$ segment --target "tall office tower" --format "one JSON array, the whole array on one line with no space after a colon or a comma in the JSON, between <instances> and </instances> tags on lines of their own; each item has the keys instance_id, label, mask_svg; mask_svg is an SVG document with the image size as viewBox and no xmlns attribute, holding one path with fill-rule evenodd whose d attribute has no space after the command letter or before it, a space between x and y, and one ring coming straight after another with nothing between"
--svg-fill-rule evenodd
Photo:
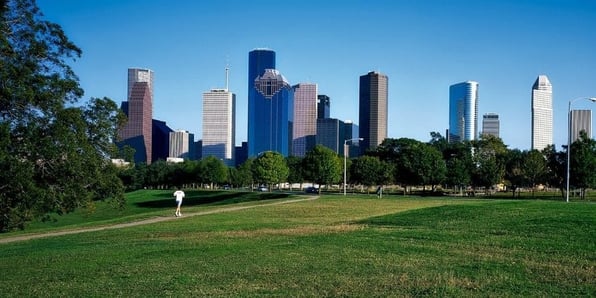
<instances>
[{"instance_id":1,"label":"tall office tower","mask_svg":"<svg viewBox=\"0 0 596 298\"><path fill-rule=\"evenodd\" d=\"M546 75L539 75L532 88L532 138L531 149L542 150L549 145L553 144L553 120L552 97L552 86Z\"/></svg>"},{"instance_id":2,"label":"tall office tower","mask_svg":"<svg viewBox=\"0 0 596 298\"><path fill-rule=\"evenodd\" d=\"M119 134L124 143L134 144L132 147L136 150L135 157L135 162L145 162L150 165L152 158L152 115L153 93L153 71L148 69L134 68L128 69L128 86L127 105L126 105L128 120L124 127L120 130ZM132 142L129 140L138 140Z\"/></svg>"},{"instance_id":3,"label":"tall office tower","mask_svg":"<svg viewBox=\"0 0 596 298\"><path fill-rule=\"evenodd\" d=\"M500 131L500 126L499 115L494 113L488 113L483 115L482 130L482 135L491 135L497 137L499 137Z\"/></svg>"},{"instance_id":4,"label":"tall office tower","mask_svg":"<svg viewBox=\"0 0 596 298\"><path fill-rule=\"evenodd\" d=\"M359 134L363 141L360 142L362 152L375 148L382 143L387 136L388 106L388 76L374 71L360 77L359 98L359 121L360 125Z\"/></svg>"},{"instance_id":5,"label":"tall office tower","mask_svg":"<svg viewBox=\"0 0 596 298\"><path fill-rule=\"evenodd\" d=\"M330 98L326 95L318 95L317 98L317 119L331 118L330 117Z\"/></svg>"},{"instance_id":6,"label":"tall office tower","mask_svg":"<svg viewBox=\"0 0 596 298\"><path fill-rule=\"evenodd\" d=\"M591 110L571 110L571 141L572 143L578 140L580 135L580 131L586 131L587 137L592 138L592 115Z\"/></svg>"},{"instance_id":7,"label":"tall office tower","mask_svg":"<svg viewBox=\"0 0 596 298\"><path fill-rule=\"evenodd\" d=\"M325 146L325 147L329 148L341 156L345 155L344 154L344 150L345 130L343 121L337 119L331 118L325 118L321 119L317 119L317 125L316 144Z\"/></svg>"},{"instance_id":8,"label":"tall office tower","mask_svg":"<svg viewBox=\"0 0 596 298\"><path fill-rule=\"evenodd\" d=\"M276 151L287 157L290 153L292 138L294 98L293 89L285 78L275 69L275 52L268 49L257 49L249 52L248 103L248 156L253 157L264 151Z\"/></svg>"},{"instance_id":9,"label":"tall office tower","mask_svg":"<svg viewBox=\"0 0 596 298\"><path fill-rule=\"evenodd\" d=\"M294 92L293 141L292 139L292 155L302 157L315 146L317 129L317 84L302 83L293 86Z\"/></svg>"},{"instance_id":10,"label":"tall office tower","mask_svg":"<svg viewBox=\"0 0 596 298\"><path fill-rule=\"evenodd\" d=\"M187 160L191 159L192 152L194 151L194 135L184 130L178 130L169 134L169 157L182 158Z\"/></svg>"},{"instance_id":11,"label":"tall office tower","mask_svg":"<svg viewBox=\"0 0 596 298\"><path fill-rule=\"evenodd\" d=\"M229 91L226 86L226 89L213 89L208 92L203 93L202 143L202 157L213 156L224 161L227 166L234 166L235 138L235 104L236 99L235 94Z\"/></svg>"},{"instance_id":12,"label":"tall office tower","mask_svg":"<svg viewBox=\"0 0 596 298\"><path fill-rule=\"evenodd\" d=\"M360 145L358 140L354 140L359 138L359 127L350 120L344 120L344 140L352 140L351 142L347 142L348 149L347 156L352 158L360 156Z\"/></svg>"},{"instance_id":13,"label":"tall office tower","mask_svg":"<svg viewBox=\"0 0 596 298\"><path fill-rule=\"evenodd\" d=\"M449 142L455 142L475 140L478 136L478 83L474 81L468 81L452 85L449 88Z\"/></svg>"}]
</instances>

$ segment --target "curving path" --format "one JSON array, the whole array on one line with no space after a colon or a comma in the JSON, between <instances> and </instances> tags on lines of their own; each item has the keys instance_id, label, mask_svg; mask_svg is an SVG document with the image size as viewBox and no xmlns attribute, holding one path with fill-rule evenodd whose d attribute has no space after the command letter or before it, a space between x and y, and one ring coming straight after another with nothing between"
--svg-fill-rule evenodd
<instances>
[{"instance_id":1,"label":"curving path","mask_svg":"<svg viewBox=\"0 0 596 298\"><path fill-rule=\"evenodd\" d=\"M155 223L159 222L168 221L179 219L180 218L172 216L170 217L156 217L138 221L97 227L67 230L38 234L33 234L10 237L0 239L0 244L34 239L64 235L98 231L124 228ZM221 208L205 211L190 213L184 213L183 218L188 217L235 211L254 208L292 203L293 203L318 199L318 196L314 196L307 198L283 201L249 206L238 206L226 208Z\"/></svg>"}]
</instances>

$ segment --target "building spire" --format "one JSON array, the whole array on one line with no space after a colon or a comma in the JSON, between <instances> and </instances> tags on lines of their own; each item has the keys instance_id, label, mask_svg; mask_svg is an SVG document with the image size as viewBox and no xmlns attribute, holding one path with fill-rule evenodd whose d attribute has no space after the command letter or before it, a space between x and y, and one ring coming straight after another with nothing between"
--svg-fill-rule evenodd
<instances>
[{"instance_id":1,"label":"building spire","mask_svg":"<svg viewBox=\"0 0 596 298\"><path fill-rule=\"evenodd\" d=\"M230 64L226 63L225 72L226 77L225 88L226 92L229 91L229 65Z\"/></svg>"}]
</instances>

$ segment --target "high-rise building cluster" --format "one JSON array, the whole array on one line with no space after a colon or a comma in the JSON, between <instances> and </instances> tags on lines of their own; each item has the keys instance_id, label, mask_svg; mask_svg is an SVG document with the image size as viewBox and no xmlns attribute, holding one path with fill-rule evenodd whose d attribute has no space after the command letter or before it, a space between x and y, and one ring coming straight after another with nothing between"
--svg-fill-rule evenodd
<instances>
[{"instance_id":1,"label":"high-rise building cluster","mask_svg":"<svg viewBox=\"0 0 596 298\"><path fill-rule=\"evenodd\" d=\"M303 157L316 145L323 145L343 156L355 157L379 146L388 136L388 77L380 72L372 71L359 77L359 125L349 120L342 120L331 117L331 97L320 93L316 83L299 83L291 85L286 78L276 67L276 52L270 49L258 48L248 52L248 122L246 127L248 139L239 146L235 146L236 130L236 95L228 89L228 68L226 67L226 87L203 92L202 139L195 142L194 135L184 130L172 131L164 121L152 119L154 72L143 68L132 68L128 70L128 89L127 100L123 102L121 108L128 117L128 121L119 131L121 149L126 145L135 149L134 161L148 163L158 160L173 160L198 159L208 156L214 156L230 166L241 164L248 158L258 156L264 152L275 151L287 156ZM479 83L475 81L466 81L449 86L448 96L449 108L449 121L446 135L448 142L473 141L481 135L500 137L500 119L497 113L487 113L482 116L481 131L478 123L479 93ZM531 116L532 122L531 149L542 150L553 142L553 97L552 86L546 75L539 75L532 87L531 98ZM583 130L591 137L591 110L573 110L569 116L573 142L579 137L579 132Z\"/></svg>"}]
</instances>

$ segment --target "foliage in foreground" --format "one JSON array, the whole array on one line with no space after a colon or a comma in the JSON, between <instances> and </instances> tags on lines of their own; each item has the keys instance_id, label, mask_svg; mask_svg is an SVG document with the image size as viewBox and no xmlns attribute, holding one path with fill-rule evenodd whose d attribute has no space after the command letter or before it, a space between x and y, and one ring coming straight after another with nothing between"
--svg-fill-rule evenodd
<instances>
[{"instance_id":1,"label":"foliage in foreground","mask_svg":"<svg viewBox=\"0 0 596 298\"><path fill-rule=\"evenodd\" d=\"M481 201L410 199L350 199L327 197L316 201L281 205L181 219L170 222L115 231L105 231L0 245L0 270L11 273L0 278L0 292L7 296L210 296L416 296L425 295L448 296L589 296L596 294L595 223L596 205L584 203L567 204L541 201Z\"/></svg>"},{"instance_id":2,"label":"foliage in foreground","mask_svg":"<svg viewBox=\"0 0 596 298\"><path fill-rule=\"evenodd\" d=\"M25 223L33 218L42 217L51 212L64 213L69 212L94 200L109 198L122 199L123 186L108 158L113 146L117 125L123 120L115 103L107 98L93 98L84 106L76 106L83 93L77 77L68 63L81 56L81 50L69 40L59 25L42 20L42 15L33 0L1 0L0 8L0 232L23 227Z\"/></svg>"}]
</instances>

